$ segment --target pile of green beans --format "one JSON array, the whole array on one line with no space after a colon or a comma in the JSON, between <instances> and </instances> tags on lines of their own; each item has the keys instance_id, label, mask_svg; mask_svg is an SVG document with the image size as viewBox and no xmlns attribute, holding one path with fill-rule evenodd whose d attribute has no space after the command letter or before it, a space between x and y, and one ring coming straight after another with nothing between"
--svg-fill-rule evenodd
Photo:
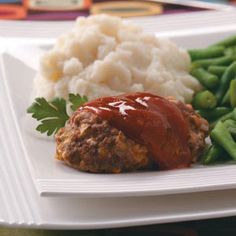
<instances>
[{"instance_id":1,"label":"pile of green beans","mask_svg":"<svg viewBox=\"0 0 236 236\"><path fill-rule=\"evenodd\" d=\"M236 35L229 37L206 48L200 49L192 49L188 51L192 61L191 68L191 75L198 79L198 81L202 84L203 90L194 95L192 104L199 114L206 119L207 119L210 124L210 133L211 143L205 152L201 161L205 165L232 160L236 161Z\"/></svg>"}]
</instances>

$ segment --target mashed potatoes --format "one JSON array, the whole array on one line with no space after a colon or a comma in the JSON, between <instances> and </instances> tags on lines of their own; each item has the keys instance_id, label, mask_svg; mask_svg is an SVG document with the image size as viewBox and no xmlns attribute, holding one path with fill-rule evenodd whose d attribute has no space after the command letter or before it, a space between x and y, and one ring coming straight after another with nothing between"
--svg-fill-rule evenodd
<instances>
[{"instance_id":1,"label":"mashed potatoes","mask_svg":"<svg viewBox=\"0 0 236 236\"><path fill-rule=\"evenodd\" d=\"M36 78L34 86L35 96L42 96L48 99L57 96L67 98L69 93L77 93L88 96L89 100L103 96L117 95L126 92L148 91L154 94L165 96L171 95L182 101L190 102L195 91L200 90L200 85L196 79L189 75L190 60L186 51L177 47L174 43L166 39L160 39L145 33L139 27L124 22L119 18L102 15L85 18L79 17L74 26L70 31L59 38L53 48L41 58L41 69Z\"/></svg>"}]
</instances>

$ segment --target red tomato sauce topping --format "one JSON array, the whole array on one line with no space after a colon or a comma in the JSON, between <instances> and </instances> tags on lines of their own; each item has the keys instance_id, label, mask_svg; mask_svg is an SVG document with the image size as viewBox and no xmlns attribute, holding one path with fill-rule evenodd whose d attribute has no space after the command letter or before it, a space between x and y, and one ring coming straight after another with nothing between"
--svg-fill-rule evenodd
<instances>
[{"instance_id":1,"label":"red tomato sauce topping","mask_svg":"<svg viewBox=\"0 0 236 236\"><path fill-rule=\"evenodd\" d=\"M146 93L136 93L132 94L127 94L119 96L100 98L85 104L80 109L86 109L96 114L110 123L114 127L122 131L125 135L138 143L146 146L148 150L150 158L156 163L159 169L163 170L180 168L189 166L191 163L191 153L187 142L188 136L188 125L181 111L176 104L162 97Z\"/></svg>"}]
</instances>

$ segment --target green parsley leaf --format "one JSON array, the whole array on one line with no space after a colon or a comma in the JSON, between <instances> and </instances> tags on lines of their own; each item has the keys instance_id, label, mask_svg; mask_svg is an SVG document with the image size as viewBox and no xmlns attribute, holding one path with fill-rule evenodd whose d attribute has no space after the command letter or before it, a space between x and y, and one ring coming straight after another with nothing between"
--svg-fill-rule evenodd
<instances>
[{"instance_id":1,"label":"green parsley leaf","mask_svg":"<svg viewBox=\"0 0 236 236\"><path fill-rule=\"evenodd\" d=\"M32 117L39 121L41 121L41 124L37 126L36 130L37 130L42 133L47 133L48 137L49 136L55 133L62 127L64 127L66 122L69 118L66 111L66 103L65 99L61 98L56 98L49 102L44 98L36 98L34 103L27 109L27 113L32 113Z\"/></svg>"},{"instance_id":2,"label":"green parsley leaf","mask_svg":"<svg viewBox=\"0 0 236 236\"><path fill-rule=\"evenodd\" d=\"M47 99L40 97L42 98L36 98L34 103L27 109L27 113L31 113L33 118L41 122L36 128L36 130L42 133L47 133L48 137L49 136L56 133L60 128L64 127L66 122L69 118L69 117L66 110L66 100L62 98L55 98L50 101L45 100ZM69 100L71 109L74 111L80 106L84 103L88 101L87 97L85 96L82 97L78 94L69 94Z\"/></svg>"},{"instance_id":3,"label":"green parsley leaf","mask_svg":"<svg viewBox=\"0 0 236 236\"><path fill-rule=\"evenodd\" d=\"M69 100L71 104L71 106L70 106L73 111L77 110L77 108L81 106L84 103L88 101L87 97L85 96L83 96L83 97L78 94L71 94L70 92L69 96Z\"/></svg>"}]
</instances>

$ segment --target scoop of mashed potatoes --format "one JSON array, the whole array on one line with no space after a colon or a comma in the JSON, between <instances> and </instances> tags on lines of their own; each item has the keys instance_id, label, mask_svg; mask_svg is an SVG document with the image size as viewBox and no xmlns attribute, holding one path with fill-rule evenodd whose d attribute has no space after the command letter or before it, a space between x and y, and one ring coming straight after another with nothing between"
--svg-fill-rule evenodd
<instances>
[{"instance_id":1,"label":"scoop of mashed potatoes","mask_svg":"<svg viewBox=\"0 0 236 236\"><path fill-rule=\"evenodd\" d=\"M105 15L99 15L86 18L82 17L78 18L73 28L59 38L52 49L46 53L41 59L41 68L35 80L34 86L35 96L42 96L48 99L55 97L54 96L67 98L69 93L77 93L87 96L89 100L104 96L116 95L129 92L140 92L144 91L163 96L174 96L175 98L184 102L191 102L194 92L200 90L200 85L198 81L189 74L190 60L187 52L183 49L177 47L174 43L167 39L158 38L153 35L144 33L140 27L123 21L119 18Z\"/></svg>"}]
</instances>

